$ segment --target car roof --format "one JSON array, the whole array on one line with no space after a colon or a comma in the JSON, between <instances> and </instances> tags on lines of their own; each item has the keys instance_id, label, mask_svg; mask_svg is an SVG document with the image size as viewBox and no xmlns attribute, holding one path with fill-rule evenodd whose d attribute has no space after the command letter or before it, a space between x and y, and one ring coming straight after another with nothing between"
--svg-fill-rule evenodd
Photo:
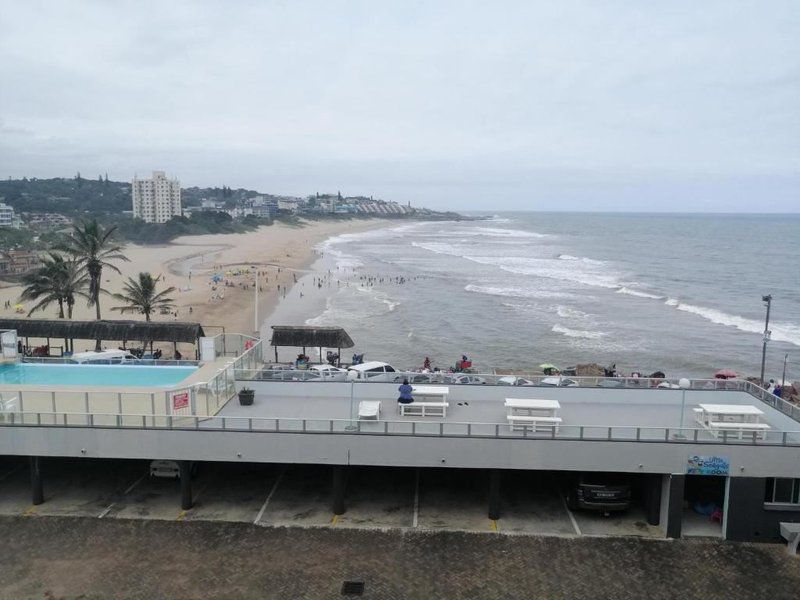
<instances>
[{"instance_id":1,"label":"car roof","mask_svg":"<svg viewBox=\"0 0 800 600\"><path fill-rule=\"evenodd\" d=\"M371 361L363 363L356 365L350 366L349 369L358 371L362 371L367 370L378 367L389 366L388 363L377 361Z\"/></svg>"}]
</instances>

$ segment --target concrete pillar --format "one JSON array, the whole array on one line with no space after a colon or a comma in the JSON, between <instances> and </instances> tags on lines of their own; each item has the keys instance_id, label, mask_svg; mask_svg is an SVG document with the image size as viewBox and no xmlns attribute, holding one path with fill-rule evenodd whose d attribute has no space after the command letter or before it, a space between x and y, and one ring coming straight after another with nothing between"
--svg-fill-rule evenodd
<instances>
[{"instance_id":1,"label":"concrete pillar","mask_svg":"<svg viewBox=\"0 0 800 600\"><path fill-rule=\"evenodd\" d=\"M669 475L669 487L667 495L666 522L662 524L664 527L667 538L680 538L682 530L683 507L685 482L685 475L675 474Z\"/></svg>"},{"instance_id":2,"label":"concrete pillar","mask_svg":"<svg viewBox=\"0 0 800 600\"><path fill-rule=\"evenodd\" d=\"M30 468L32 497L32 503L35 505L41 505L44 501L43 486L43 480L41 470L41 458L37 456L30 456Z\"/></svg>"},{"instance_id":3,"label":"concrete pillar","mask_svg":"<svg viewBox=\"0 0 800 600\"><path fill-rule=\"evenodd\" d=\"M488 518L492 520L496 520L500 518L500 482L501 472L496 469L491 469L489 475L489 490L488 513Z\"/></svg>"},{"instance_id":4,"label":"concrete pillar","mask_svg":"<svg viewBox=\"0 0 800 600\"><path fill-rule=\"evenodd\" d=\"M192 508L193 504L191 480L191 462L184 460L179 462L181 497L181 510L188 510Z\"/></svg>"},{"instance_id":5,"label":"concrete pillar","mask_svg":"<svg viewBox=\"0 0 800 600\"><path fill-rule=\"evenodd\" d=\"M341 515L345 513L345 499L344 501L346 482L346 467L337 465L333 467L333 479L332 502L332 510L335 515Z\"/></svg>"},{"instance_id":6,"label":"concrete pillar","mask_svg":"<svg viewBox=\"0 0 800 600\"><path fill-rule=\"evenodd\" d=\"M644 476L643 488L643 498L647 514L647 523L654 526L660 525L661 500L662 488L662 476L659 474L648 474Z\"/></svg>"}]
</instances>

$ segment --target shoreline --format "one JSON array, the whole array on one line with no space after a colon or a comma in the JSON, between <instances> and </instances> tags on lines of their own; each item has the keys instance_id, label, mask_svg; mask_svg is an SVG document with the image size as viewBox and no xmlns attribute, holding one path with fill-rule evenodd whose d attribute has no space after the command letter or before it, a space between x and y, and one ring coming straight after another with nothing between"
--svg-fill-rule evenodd
<instances>
[{"instance_id":1,"label":"shoreline","mask_svg":"<svg viewBox=\"0 0 800 600\"><path fill-rule=\"evenodd\" d=\"M144 320L144 315L110 310L118 303L109 294L121 293L128 277L136 277L138 272L149 272L162 278L158 290L174 287L175 309L172 314L151 314L152 321L177 321L200 322L208 336L227 331L253 335L255 290L256 282L260 287L258 307L259 329L277 308L283 298L319 257L314 247L330 238L347 233L357 233L391 225L391 221L383 219L367 219L354 221L313 221L294 226L279 223L242 234L224 234L180 237L166 245L153 246L125 245L123 251L130 261L115 263L122 273L104 269L102 286L108 292L101 297L100 302L103 319ZM0 313L7 317L26 318L32 302L24 303L24 314L15 313L22 286L13 284L0 289L0 301L11 301L11 306ZM94 308L80 300L75 303L73 320L94 320ZM56 318L58 308L54 305L43 311L38 311L29 318ZM92 340L77 340L75 350L94 349ZM172 356L172 344L161 343L165 356ZM179 344L182 353L189 348L190 344ZM117 347L110 339L104 346ZM211 279L215 274L220 280L214 283Z\"/></svg>"}]
</instances>

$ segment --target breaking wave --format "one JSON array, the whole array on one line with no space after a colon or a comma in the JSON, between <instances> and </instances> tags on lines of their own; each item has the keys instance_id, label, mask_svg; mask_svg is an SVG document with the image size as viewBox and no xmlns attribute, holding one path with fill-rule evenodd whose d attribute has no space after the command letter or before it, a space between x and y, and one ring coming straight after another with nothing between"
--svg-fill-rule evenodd
<instances>
[{"instance_id":1,"label":"breaking wave","mask_svg":"<svg viewBox=\"0 0 800 600\"><path fill-rule=\"evenodd\" d=\"M567 337L573 338L594 339L598 339L606 335L606 333L597 331L571 329L557 324L552 327L552 332L560 333Z\"/></svg>"},{"instance_id":2,"label":"breaking wave","mask_svg":"<svg viewBox=\"0 0 800 600\"><path fill-rule=\"evenodd\" d=\"M649 293L636 290L622 286L615 292L621 294L629 295L641 298L654 299L661 300L665 297Z\"/></svg>"},{"instance_id":3,"label":"breaking wave","mask_svg":"<svg viewBox=\"0 0 800 600\"><path fill-rule=\"evenodd\" d=\"M732 315L716 309L687 304L673 298L669 298L665 301L665 305L676 308L678 310L699 316L716 324L733 327L741 331L759 334L763 333L764 326L763 322L736 315ZM786 342L800 347L800 329L797 325L775 322L770 324L771 334L771 341Z\"/></svg>"}]
</instances>

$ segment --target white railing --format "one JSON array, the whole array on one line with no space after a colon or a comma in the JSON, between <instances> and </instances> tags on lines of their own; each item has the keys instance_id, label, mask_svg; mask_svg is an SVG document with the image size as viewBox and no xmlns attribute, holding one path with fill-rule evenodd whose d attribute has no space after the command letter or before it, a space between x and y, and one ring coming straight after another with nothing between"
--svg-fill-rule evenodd
<instances>
[{"instance_id":1,"label":"white railing","mask_svg":"<svg viewBox=\"0 0 800 600\"><path fill-rule=\"evenodd\" d=\"M66 413L56 412L17 412L0 414L0 426L39 427L74 427L87 428L190 430L298 434L326 434L472 438L488 438L572 441L594 441L728 445L747 445L800 447L800 431L769 432L766 436L755 432L739 434L735 432L721 431L717 437L712 437L706 429L697 428L567 425L545 431L512 430L507 423L409 421L363 421L344 419L313 419L182 415L166 414Z\"/></svg>"},{"instance_id":2,"label":"white railing","mask_svg":"<svg viewBox=\"0 0 800 600\"><path fill-rule=\"evenodd\" d=\"M237 357L218 369L216 373L206 381L189 384L180 384L158 389L132 389L128 387L116 389L112 386L79 388L75 387L69 388L54 386L38 389L29 385L18 388L8 385L0 386L0 398L7 402L12 402L18 411L31 412L51 411L68 414L81 413L87 414L114 411L118 414L170 414L178 416L195 415L214 415L236 392L234 371L245 367L256 370L261 361L262 343L257 338L241 339L241 351L237 351ZM192 361L180 361L183 367L196 362ZM147 388L147 383L142 381L142 387ZM232 341L230 348L236 347Z\"/></svg>"}]
</instances>

